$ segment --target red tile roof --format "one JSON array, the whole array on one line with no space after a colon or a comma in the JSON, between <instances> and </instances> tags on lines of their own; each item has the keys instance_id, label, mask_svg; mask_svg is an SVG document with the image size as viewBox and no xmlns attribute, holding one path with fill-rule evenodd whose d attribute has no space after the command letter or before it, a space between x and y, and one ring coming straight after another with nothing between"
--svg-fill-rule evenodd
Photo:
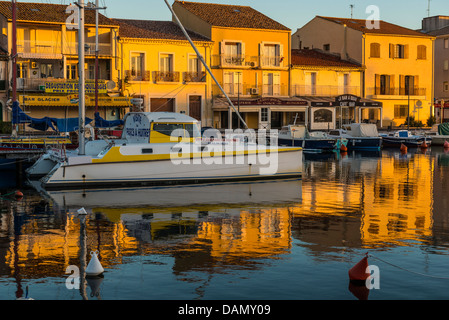
<instances>
[{"instance_id":1,"label":"red tile roof","mask_svg":"<svg viewBox=\"0 0 449 320\"><path fill-rule=\"evenodd\" d=\"M44 3L17 2L17 21L22 21L45 22L63 24L65 23L70 14L66 13L66 9L69 5L63 5ZM12 20L12 8L11 1L0 1L0 14L4 16L7 20ZM85 10L85 25L95 25L95 14L94 10ZM99 13L99 25L106 26L115 26L112 20Z\"/></svg>"},{"instance_id":2,"label":"red tile roof","mask_svg":"<svg viewBox=\"0 0 449 320\"><path fill-rule=\"evenodd\" d=\"M124 19L114 19L116 23L120 26L119 33L120 37L127 38L154 39L179 40L187 40L180 27L175 23L171 21L134 20ZM210 41L210 39L190 31L187 31L193 41Z\"/></svg>"},{"instance_id":3,"label":"red tile roof","mask_svg":"<svg viewBox=\"0 0 449 320\"><path fill-rule=\"evenodd\" d=\"M322 52L314 49L293 49L291 52L291 60L293 66L301 66L324 67L330 67L351 68L362 69L361 65L351 62L343 60L340 57Z\"/></svg>"},{"instance_id":4,"label":"red tile roof","mask_svg":"<svg viewBox=\"0 0 449 320\"><path fill-rule=\"evenodd\" d=\"M317 16L320 18L337 23L342 25L344 24L348 27L352 29L360 31L364 33L378 34L401 35L417 36L428 37L428 35L415 30L410 29L393 24L380 20L379 21L379 29L371 29L367 28L367 20L361 19L352 19L332 17Z\"/></svg>"},{"instance_id":5,"label":"red tile roof","mask_svg":"<svg viewBox=\"0 0 449 320\"><path fill-rule=\"evenodd\" d=\"M221 4L203 3L180 1L175 1L173 6L176 7L177 5L181 6L212 26L259 29L282 30L290 31L290 29L252 8L248 6L228 5Z\"/></svg>"}]
</instances>

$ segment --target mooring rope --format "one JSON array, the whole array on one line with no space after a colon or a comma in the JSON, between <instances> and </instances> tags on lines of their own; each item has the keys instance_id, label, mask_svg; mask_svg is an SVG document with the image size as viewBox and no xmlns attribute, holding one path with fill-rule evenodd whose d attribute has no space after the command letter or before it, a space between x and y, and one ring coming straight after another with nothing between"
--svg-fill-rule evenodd
<instances>
[{"instance_id":1,"label":"mooring rope","mask_svg":"<svg viewBox=\"0 0 449 320\"><path fill-rule=\"evenodd\" d=\"M387 264L400 269L408 272L411 273L423 276L432 278L449 280L449 277L447 277L435 276L418 272L407 269L394 264L386 261L377 257L372 255L373 254L367 254L367 257L371 257L380 261Z\"/></svg>"}]
</instances>

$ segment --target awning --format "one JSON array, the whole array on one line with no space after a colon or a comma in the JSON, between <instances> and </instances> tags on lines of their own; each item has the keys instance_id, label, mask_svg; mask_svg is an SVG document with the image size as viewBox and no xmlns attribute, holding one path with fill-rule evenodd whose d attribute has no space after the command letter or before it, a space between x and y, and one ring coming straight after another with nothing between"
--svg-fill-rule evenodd
<instances>
[{"instance_id":1,"label":"awning","mask_svg":"<svg viewBox=\"0 0 449 320\"><path fill-rule=\"evenodd\" d=\"M348 107L364 107L371 108L369 107L377 108L381 108L383 104L381 102L352 95L341 95L336 97L316 96L304 96L298 97L308 102L311 107L341 107L339 106Z\"/></svg>"},{"instance_id":2,"label":"awning","mask_svg":"<svg viewBox=\"0 0 449 320\"><path fill-rule=\"evenodd\" d=\"M258 112L260 108L264 108L269 107L273 111L280 111L285 112L302 110L306 110L308 107L308 102L303 99L294 97L292 98L260 98L256 99L250 98L239 98L241 99L232 98L231 101L236 109L238 108L242 112ZM213 104L212 109L215 111L228 111L230 107L229 101L225 98L215 98Z\"/></svg>"},{"instance_id":3,"label":"awning","mask_svg":"<svg viewBox=\"0 0 449 320\"><path fill-rule=\"evenodd\" d=\"M24 95L19 95L19 99L20 105L24 105L32 107L34 106L55 107L74 107L78 106L78 95L61 95L39 94L26 94ZM130 107L131 105L129 97L120 97L98 96L98 107L110 107L117 108ZM86 100L85 107L95 107L95 96L86 96Z\"/></svg>"}]
</instances>

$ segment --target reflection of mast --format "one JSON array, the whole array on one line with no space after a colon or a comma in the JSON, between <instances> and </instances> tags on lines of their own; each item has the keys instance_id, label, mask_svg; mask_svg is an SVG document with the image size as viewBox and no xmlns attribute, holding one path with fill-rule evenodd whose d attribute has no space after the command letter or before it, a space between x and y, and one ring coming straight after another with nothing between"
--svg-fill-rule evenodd
<instances>
[{"instance_id":1,"label":"reflection of mast","mask_svg":"<svg viewBox=\"0 0 449 320\"><path fill-rule=\"evenodd\" d=\"M86 292L86 287L85 283L86 275L86 264L87 246L86 242L87 238L86 231L86 219L83 215L80 218L80 270L79 274L80 280L79 285L80 283L80 293L83 299L84 300L88 300Z\"/></svg>"}]
</instances>

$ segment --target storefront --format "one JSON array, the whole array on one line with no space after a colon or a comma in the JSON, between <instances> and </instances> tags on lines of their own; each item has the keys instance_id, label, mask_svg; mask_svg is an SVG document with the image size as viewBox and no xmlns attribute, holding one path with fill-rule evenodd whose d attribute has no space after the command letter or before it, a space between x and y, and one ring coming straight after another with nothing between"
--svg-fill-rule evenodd
<instances>
[{"instance_id":1,"label":"storefront","mask_svg":"<svg viewBox=\"0 0 449 320\"><path fill-rule=\"evenodd\" d=\"M243 119L247 124L250 129L280 129L282 126L294 123L301 124L307 124L308 102L298 98L267 98L251 99L246 98L242 99L230 99L236 109L241 115ZM215 98L212 109L214 114L214 127L224 129L239 127L239 118L225 98ZM239 128L243 128L242 123Z\"/></svg>"}]
</instances>

